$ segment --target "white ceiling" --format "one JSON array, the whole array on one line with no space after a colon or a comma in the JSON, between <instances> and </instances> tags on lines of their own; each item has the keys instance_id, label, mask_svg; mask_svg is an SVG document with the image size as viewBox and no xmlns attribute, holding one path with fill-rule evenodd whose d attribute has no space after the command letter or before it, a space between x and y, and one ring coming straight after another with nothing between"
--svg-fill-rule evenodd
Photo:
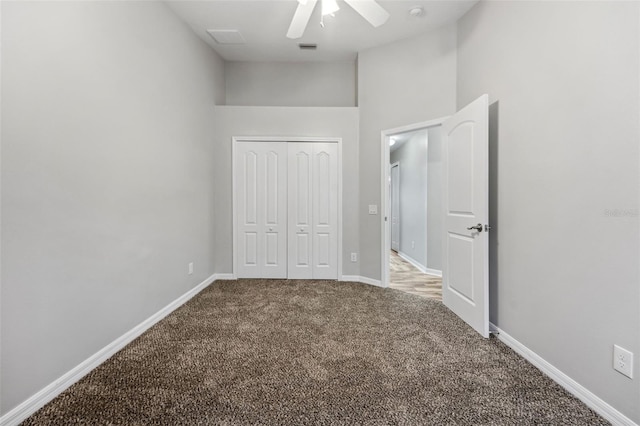
<instances>
[{"instance_id":1,"label":"white ceiling","mask_svg":"<svg viewBox=\"0 0 640 426\"><path fill-rule=\"evenodd\" d=\"M354 60L358 52L377 46L423 33L455 21L474 5L479 0L381 0L377 1L392 15L384 25L374 28L345 3L339 0L340 10L332 17L325 17L325 28L320 28L320 1L317 5L302 38L295 40L287 39L286 34L297 6L297 0L166 0L168 6L203 39L227 61L341 61ZM218 45L207 33L207 29L239 30L246 41L245 45ZM421 18L412 18L407 11L416 6L423 6L425 13ZM318 43L317 51L300 51L297 43Z\"/></svg>"}]
</instances>

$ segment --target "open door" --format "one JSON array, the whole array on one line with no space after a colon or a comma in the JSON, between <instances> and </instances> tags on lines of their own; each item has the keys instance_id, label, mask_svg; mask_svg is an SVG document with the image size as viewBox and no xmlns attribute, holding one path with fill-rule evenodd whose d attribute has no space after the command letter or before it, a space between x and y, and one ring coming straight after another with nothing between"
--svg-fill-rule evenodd
<instances>
[{"instance_id":1,"label":"open door","mask_svg":"<svg viewBox=\"0 0 640 426\"><path fill-rule=\"evenodd\" d=\"M443 122L444 195L443 282L443 301L446 306L484 337L489 337L488 262L488 172L488 95L483 95Z\"/></svg>"}]
</instances>

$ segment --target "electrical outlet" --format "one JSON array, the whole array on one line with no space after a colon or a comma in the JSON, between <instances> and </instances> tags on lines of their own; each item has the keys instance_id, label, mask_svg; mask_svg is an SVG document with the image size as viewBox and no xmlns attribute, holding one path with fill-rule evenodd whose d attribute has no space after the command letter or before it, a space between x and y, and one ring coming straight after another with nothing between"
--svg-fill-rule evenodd
<instances>
[{"instance_id":1,"label":"electrical outlet","mask_svg":"<svg viewBox=\"0 0 640 426\"><path fill-rule=\"evenodd\" d=\"M351 253L351 262L357 262L357 253L353 252L355 253Z\"/></svg>"},{"instance_id":2,"label":"electrical outlet","mask_svg":"<svg viewBox=\"0 0 640 426\"><path fill-rule=\"evenodd\" d=\"M188 275L192 275L194 270L194 263L192 262L191 261L188 265Z\"/></svg>"},{"instance_id":3,"label":"electrical outlet","mask_svg":"<svg viewBox=\"0 0 640 426\"><path fill-rule=\"evenodd\" d=\"M617 371L630 378L633 378L633 353L617 345L613 345L613 368Z\"/></svg>"},{"instance_id":4,"label":"electrical outlet","mask_svg":"<svg viewBox=\"0 0 640 426\"><path fill-rule=\"evenodd\" d=\"M369 215L377 215L378 213L378 209L377 205L369 205L368 207L368 211Z\"/></svg>"}]
</instances>

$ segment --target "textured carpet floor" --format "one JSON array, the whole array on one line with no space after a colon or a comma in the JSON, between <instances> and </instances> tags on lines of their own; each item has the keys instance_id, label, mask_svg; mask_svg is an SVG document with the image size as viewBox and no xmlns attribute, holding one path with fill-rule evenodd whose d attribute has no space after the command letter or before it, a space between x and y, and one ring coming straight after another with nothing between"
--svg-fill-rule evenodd
<instances>
[{"instance_id":1,"label":"textured carpet floor","mask_svg":"<svg viewBox=\"0 0 640 426\"><path fill-rule=\"evenodd\" d=\"M357 424L378 425L396 424L461 425L594 425L607 423L496 339L484 340L437 301L361 284L319 281L240 280L216 282L122 350L27 420L26 425L122 424L131 425Z\"/></svg>"}]
</instances>

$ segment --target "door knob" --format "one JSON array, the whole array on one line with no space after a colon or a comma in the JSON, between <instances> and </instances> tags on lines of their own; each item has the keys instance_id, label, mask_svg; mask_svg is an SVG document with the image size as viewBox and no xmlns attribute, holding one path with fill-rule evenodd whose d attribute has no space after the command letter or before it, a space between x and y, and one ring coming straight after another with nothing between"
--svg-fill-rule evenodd
<instances>
[{"instance_id":1,"label":"door knob","mask_svg":"<svg viewBox=\"0 0 640 426\"><path fill-rule=\"evenodd\" d=\"M482 223L481 225L480 223L475 226L469 227L465 229L470 230L475 230L479 232L482 232L483 228Z\"/></svg>"},{"instance_id":2,"label":"door knob","mask_svg":"<svg viewBox=\"0 0 640 426\"><path fill-rule=\"evenodd\" d=\"M271 227L270 226L269 231L273 231L273 228Z\"/></svg>"}]
</instances>

